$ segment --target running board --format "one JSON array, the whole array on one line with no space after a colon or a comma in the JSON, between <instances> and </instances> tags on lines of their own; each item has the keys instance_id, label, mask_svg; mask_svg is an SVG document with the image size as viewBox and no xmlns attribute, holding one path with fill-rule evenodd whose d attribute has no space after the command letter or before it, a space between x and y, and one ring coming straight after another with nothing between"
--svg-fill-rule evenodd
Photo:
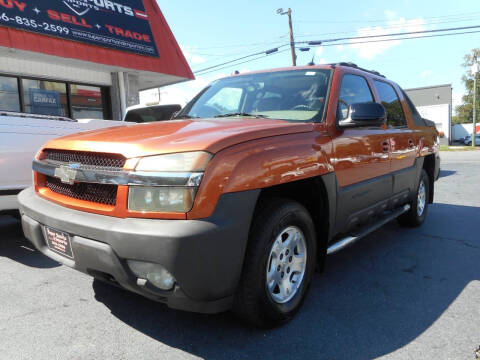
<instances>
[{"instance_id":1,"label":"running board","mask_svg":"<svg viewBox=\"0 0 480 360\"><path fill-rule=\"evenodd\" d=\"M393 212L387 216L381 219L377 222L371 226L365 228L360 231L360 233L350 236L348 236L340 240L329 246L327 250L327 254L332 254L337 252L341 250L374 231L389 222L406 212L410 210L410 205L406 204L401 208Z\"/></svg>"}]
</instances>

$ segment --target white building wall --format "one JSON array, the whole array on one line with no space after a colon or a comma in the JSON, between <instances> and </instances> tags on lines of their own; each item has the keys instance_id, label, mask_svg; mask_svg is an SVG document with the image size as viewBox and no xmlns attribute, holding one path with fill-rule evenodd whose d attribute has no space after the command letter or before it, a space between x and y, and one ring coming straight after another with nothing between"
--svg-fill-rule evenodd
<instances>
[{"instance_id":1,"label":"white building wall","mask_svg":"<svg viewBox=\"0 0 480 360\"><path fill-rule=\"evenodd\" d=\"M4 56L0 56L0 73L12 75L32 77L60 80L72 82L76 82L107 86L111 86L112 82L111 73L107 71L103 72L85 68L76 67L73 65L63 65L50 62L45 62L37 59L35 60L28 60L23 58Z\"/></svg>"},{"instance_id":2,"label":"white building wall","mask_svg":"<svg viewBox=\"0 0 480 360\"><path fill-rule=\"evenodd\" d=\"M443 132L445 135L445 139L450 139L451 132L449 124L450 124L450 104L439 104L441 105L419 106L418 105L417 109L420 114L424 118L435 122L436 127L439 132Z\"/></svg>"}]
</instances>

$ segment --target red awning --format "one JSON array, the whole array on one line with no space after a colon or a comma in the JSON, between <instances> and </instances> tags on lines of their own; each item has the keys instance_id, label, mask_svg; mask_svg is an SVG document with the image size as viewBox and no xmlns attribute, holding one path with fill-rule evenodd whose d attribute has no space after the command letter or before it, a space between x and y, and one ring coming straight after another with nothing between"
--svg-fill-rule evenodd
<instances>
[{"instance_id":1,"label":"red awning","mask_svg":"<svg viewBox=\"0 0 480 360\"><path fill-rule=\"evenodd\" d=\"M155 0L144 0L145 7L160 56L159 58L145 56L68 40L10 28L0 27L0 46L50 55L63 58L67 58L97 63L101 64L140 71L144 71L170 75L186 79L195 79L193 74L160 9Z\"/></svg>"}]
</instances>

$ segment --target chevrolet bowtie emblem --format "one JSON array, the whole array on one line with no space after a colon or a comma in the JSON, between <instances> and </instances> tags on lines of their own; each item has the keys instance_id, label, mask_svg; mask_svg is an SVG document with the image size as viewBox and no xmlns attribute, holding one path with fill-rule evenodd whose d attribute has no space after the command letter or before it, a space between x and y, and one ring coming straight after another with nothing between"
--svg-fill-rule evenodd
<instances>
[{"instance_id":1,"label":"chevrolet bowtie emblem","mask_svg":"<svg viewBox=\"0 0 480 360\"><path fill-rule=\"evenodd\" d=\"M60 179L62 183L73 185L75 181L77 173L77 170L80 166L80 164L72 164L68 165L62 165L56 168L55 171L54 175L55 177Z\"/></svg>"}]
</instances>

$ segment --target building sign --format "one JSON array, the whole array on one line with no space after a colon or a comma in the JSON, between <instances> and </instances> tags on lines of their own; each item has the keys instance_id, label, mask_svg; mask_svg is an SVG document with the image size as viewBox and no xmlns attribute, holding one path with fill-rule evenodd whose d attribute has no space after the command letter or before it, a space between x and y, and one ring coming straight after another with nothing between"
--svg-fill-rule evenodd
<instances>
[{"instance_id":1,"label":"building sign","mask_svg":"<svg viewBox=\"0 0 480 360\"><path fill-rule=\"evenodd\" d=\"M0 0L0 25L44 34L87 43L155 57L159 56L150 25L142 0L29 0Z\"/></svg>"},{"instance_id":2,"label":"building sign","mask_svg":"<svg viewBox=\"0 0 480 360\"><path fill-rule=\"evenodd\" d=\"M58 116L62 115L62 109L60 103L60 96L59 92L50 90L36 89L29 89L31 108L32 112L37 114L54 115Z\"/></svg>"}]
</instances>

